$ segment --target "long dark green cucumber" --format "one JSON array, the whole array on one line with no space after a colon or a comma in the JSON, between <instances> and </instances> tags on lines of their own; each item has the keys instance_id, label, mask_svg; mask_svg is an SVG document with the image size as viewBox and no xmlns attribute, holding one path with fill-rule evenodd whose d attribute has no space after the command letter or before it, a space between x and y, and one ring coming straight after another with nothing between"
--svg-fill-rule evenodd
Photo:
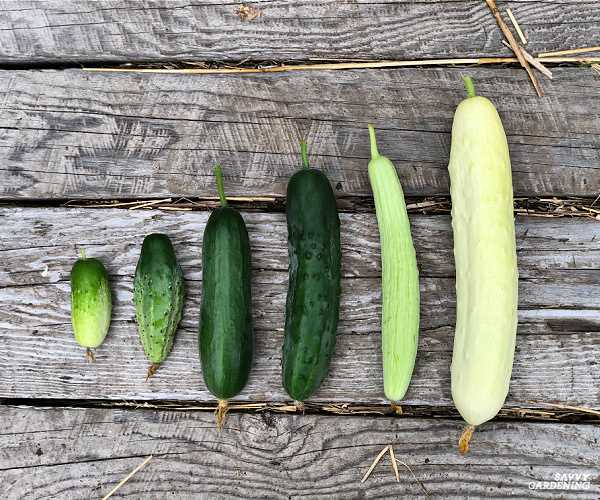
<instances>
[{"instance_id":1,"label":"long dark green cucumber","mask_svg":"<svg viewBox=\"0 0 600 500\"><path fill-rule=\"evenodd\" d=\"M287 211L289 266L289 284L286 309L285 336L283 351L283 385L288 394L297 401L303 401L316 392L327 374L331 358L334 351L339 311L341 260L339 219L334 194L328 179L322 172L308 167L306 145L302 142L302 155L304 168L293 175L287 186Z\"/></svg>"},{"instance_id":2,"label":"long dark green cucumber","mask_svg":"<svg viewBox=\"0 0 600 500\"><path fill-rule=\"evenodd\" d=\"M177 327L181 319L184 299L184 287L183 274L177 262L174 250L170 239L165 234L150 234L144 240L136 269L134 283L134 298L139 335L145 354L152 364L148 371L148 377L152 376L158 367L167 357L172 349Z\"/></svg>"},{"instance_id":3,"label":"long dark green cucumber","mask_svg":"<svg viewBox=\"0 0 600 500\"><path fill-rule=\"evenodd\" d=\"M243 218L238 211L228 206L224 193L221 169L218 165L215 170L221 205L211 213L204 232L202 261L203 285L199 338L200 354L204 380L210 392L220 400L218 426L222 425L226 405L225 400L239 394L247 382L252 363L254 344L252 321L251 282L251 260L249 238Z\"/></svg>"}]
</instances>

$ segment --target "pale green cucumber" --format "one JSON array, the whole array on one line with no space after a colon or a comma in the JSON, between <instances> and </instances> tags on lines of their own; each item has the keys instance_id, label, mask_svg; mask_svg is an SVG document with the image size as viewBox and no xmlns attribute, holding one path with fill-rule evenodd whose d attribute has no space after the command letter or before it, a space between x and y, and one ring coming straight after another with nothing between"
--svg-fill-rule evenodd
<instances>
[{"instance_id":1,"label":"pale green cucumber","mask_svg":"<svg viewBox=\"0 0 600 500\"><path fill-rule=\"evenodd\" d=\"M384 391L386 397L393 402L401 400L407 391L412 376L418 347L420 294L419 289L419 275L403 191L394 166L389 159L378 154L374 126L369 125L371 148L371 160L368 166L369 177L374 196L380 236L382 268L382 340Z\"/></svg>"}]
</instances>

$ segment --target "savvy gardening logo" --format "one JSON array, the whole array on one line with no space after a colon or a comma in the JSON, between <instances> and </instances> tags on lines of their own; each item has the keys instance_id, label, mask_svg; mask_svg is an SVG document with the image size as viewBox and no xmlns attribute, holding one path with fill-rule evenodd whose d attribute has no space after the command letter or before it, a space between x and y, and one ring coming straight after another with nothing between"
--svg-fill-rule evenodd
<instances>
[{"instance_id":1,"label":"savvy gardening logo","mask_svg":"<svg viewBox=\"0 0 600 500\"><path fill-rule=\"evenodd\" d=\"M591 478L592 474L588 473L555 473L551 481L533 481L529 483L529 489L534 490L587 490L591 488Z\"/></svg>"}]
</instances>

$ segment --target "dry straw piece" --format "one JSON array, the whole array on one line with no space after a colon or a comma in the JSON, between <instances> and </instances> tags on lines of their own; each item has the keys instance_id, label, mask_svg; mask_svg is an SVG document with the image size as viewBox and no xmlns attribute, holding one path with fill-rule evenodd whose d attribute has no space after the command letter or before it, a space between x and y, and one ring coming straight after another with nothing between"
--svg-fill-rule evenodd
<instances>
[{"instance_id":1,"label":"dry straw piece","mask_svg":"<svg viewBox=\"0 0 600 500\"><path fill-rule=\"evenodd\" d=\"M365 474L361 480L361 483L364 483L368 478L374 469L386 452L390 449L390 445L386 445L377 456Z\"/></svg>"},{"instance_id":2,"label":"dry straw piece","mask_svg":"<svg viewBox=\"0 0 600 500\"><path fill-rule=\"evenodd\" d=\"M426 496L430 496L429 492L425 486L422 481L417 478L412 469L409 465L402 461L396 458L395 461L399 463L403 466L408 470L415 481L419 484Z\"/></svg>"},{"instance_id":3,"label":"dry straw piece","mask_svg":"<svg viewBox=\"0 0 600 500\"><path fill-rule=\"evenodd\" d=\"M595 46L597 47L592 47L571 49L552 52L542 53L538 54L538 57L543 58L561 56L571 55L583 53L596 52L600 52L600 46Z\"/></svg>"},{"instance_id":4,"label":"dry straw piece","mask_svg":"<svg viewBox=\"0 0 600 500\"><path fill-rule=\"evenodd\" d=\"M511 46L520 64L526 71L539 97L544 96L543 91L527 60L523 54L519 45L503 19L501 14L497 7L495 0L485 0L488 6L495 18L498 25Z\"/></svg>"},{"instance_id":5,"label":"dry straw piece","mask_svg":"<svg viewBox=\"0 0 600 500\"><path fill-rule=\"evenodd\" d=\"M208 75L215 74L237 74L246 73L250 74L263 73L276 73L298 71L346 70L361 69L389 68L412 67L439 66L509 64L519 62L517 57L483 57L481 58L467 58L419 60L390 60L374 62L355 62L282 65L263 67L253 67L233 68L229 67L213 68L140 68L108 67L83 67L82 71L95 72L151 73L168 74ZM596 57L543 57L543 63L558 63L589 64L600 63L600 56Z\"/></svg>"},{"instance_id":6,"label":"dry straw piece","mask_svg":"<svg viewBox=\"0 0 600 500\"><path fill-rule=\"evenodd\" d=\"M535 67L539 71L546 76L551 79L553 78L552 72L547 68L538 60L530 54L521 46L521 51L530 64ZM503 44L512 50L512 48L506 40L502 40Z\"/></svg>"},{"instance_id":7,"label":"dry straw piece","mask_svg":"<svg viewBox=\"0 0 600 500\"><path fill-rule=\"evenodd\" d=\"M482 59L472 58L459 58L455 59L442 59L418 60L361 62L325 63L286 65L284 64L265 67L247 68L240 67L232 68L182 68L176 69L154 68L103 68L99 67L87 68L82 69L86 71L97 72L135 72L177 74L214 74L263 73L310 70L366 69L397 67L426 66L457 65L479 64Z\"/></svg>"},{"instance_id":8,"label":"dry straw piece","mask_svg":"<svg viewBox=\"0 0 600 500\"><path fill-rule=\"evenodd\" d=\"M101 500L107 500L118 490L130 479L146 465L153 457L153 455L150 455L140 464L134 469L122 480L106 495Z\"/></svg>"},{"instance_id":9,"label":"dry straw piece","mask_svg":"<svg viewBox=\"0 0 600 500\"><path fill-rule=\"evenodd\" d=\"M540 401L529 401L530 403L537 404L542 404L550 407L559 409L564 410L570 410L574 411L578 413L585 413L591 415L600 417L600 411L591 408L576 406L562 404L556 403L551 403Z\"/></svg>"},{"instance_id":10,"label":"dry straw piece","mask_svg":"<svg viewBox=\"0 0 600 500\"><path fill-rule=\"evenodd\" d=\"M398 469L395 456L392 445L389 445L389 452L391 460L392 467L394 471L397 483L398 482L400 482L399 472Z\"/></svg>"},{"instance_id":11,"label":"dry straw piece","mask_svg":"<svg viewBox=\"0 0 600 500\"><path fill-rule=\"evenodd\" d=\"M425 486L416 476L410 466L396 457L392 445L386 445L376 457L371 465L363 477L360 483L364 483L369 477L376 466L380 461L387 451L389 453L392 467L397 482L400 482L400 477L397 464L399 463L408 470L413 478L419 485L427 497L429 496L429 492Z\"/></svg>"},{"instance_id":12,"label":"dry straw piece","mask_svg":"<svg viewBox=\"0 0 600 500\"><path fill-rule=\"evenodd\" d=\"M517 21L510 8L507 8L507 13L523 45L527 45L528 41L520 27Z\"/></svg>"},{"instance_id":13,"label":"dry straw piece","mask_svg":"<svg viewBox=\"0 0 600 500\"><path fill-rule=\"evenodd\" d=\"M137 210L137 209L150 207L154 205L164 203L168 203L172 202L172 198L165 198L167 199L158 200L154 200L146 202L143 202L140 204L129 207L129 210Z\"/></svg>"}]
</instances>

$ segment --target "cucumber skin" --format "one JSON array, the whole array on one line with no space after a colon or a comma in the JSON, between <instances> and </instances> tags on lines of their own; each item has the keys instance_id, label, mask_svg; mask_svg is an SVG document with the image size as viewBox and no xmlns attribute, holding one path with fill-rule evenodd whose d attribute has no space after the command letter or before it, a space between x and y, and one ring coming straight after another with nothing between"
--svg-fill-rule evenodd
<instances>
[{"instance_id":1,"label":"cucumber skin","mask_svg":"<svg viewBox=\"0 0 600 500\"><path fill-rule=\"evenodd\" d=\"M168 236L161 234L152 234L145 237L135 273L134 286L134 298L139 335L146 356L153 363L159 364L165 360L172 349L177 327L181 319L185 292L184 287L183 274L177 262L172 244Z\"/></svg>"},{"instance_id":2,"label":"cucumber skin","mask_svg":"<svg viewBox=\"0 0 600 500\"><path fill-rule=\"evenodd\" d=\"M451 183L452 217L456 271L457 311L451 370L451 390L455 406L468 424L478 425L493 418L501 408L508 393L516 342L518 295L518 277L513 202L512 175L508 144L501 120L493 104L485 97L477 96L463 100L456 110L453 125L449 171Z\"/></svg>"},{"instance_id":3,"label":"cucumber skin","mask_svg":"<svg viewBox=\"0 0 600 500\"><path fill-rule=\"evenodd\" d=\"M204 381L210 392L221 400L228 399L240 393L247 382L252 364L254 345L254 338L252 321L251 280L251 262L249 238L243 218L237 210L229 207L220 207L212 212L205 229L203 240L203 289L199 335L200 356Z\"/></svg>"},{"instance_id":4,"label":"cucumber skin","mask_svg":"<svg viewBox=\"0 0 600 500\"><path fill-rule=\"evenodd\" d=\"M95 348L100 346L104 340L110 327L112 307L111 292L108 274L104 266L99 260L92 258L80 259L73 266L70 277L71 289L71 313L74 336L78 344L87 348Z\"/></svg>"},{"instance_id":5,"label":"cucumber skin","mask_svg":"<svg viewBox=\"0 0 600 500\"><path fill-rule=\"evenodd\" d=\"M412 378L418 348L420 313L419 273L403 191L395 167L387 157L380 156L370 161L368 168L370 182L374 195L380 238L382 269L382 354L384 381L384 395L393 403L404 398Z\"/></svg>"},{"instance_id":6,"label":"cucumber skin","mask_svg":"<svg viewBox=\"0 0 600 500\"><path fill-rule=\"evenodd\" d=\"M329 180L320 170L304 169L295 173L289 181L287 191L287 212L289 264L289 284L286 308L285 334L282 363L283 373L283 385L288 394L296 401L303 401L315 393L327 374L331 358L334 352L339 311L341 266L340 225L335 198Z\"/></svg>"}]
</instances>

